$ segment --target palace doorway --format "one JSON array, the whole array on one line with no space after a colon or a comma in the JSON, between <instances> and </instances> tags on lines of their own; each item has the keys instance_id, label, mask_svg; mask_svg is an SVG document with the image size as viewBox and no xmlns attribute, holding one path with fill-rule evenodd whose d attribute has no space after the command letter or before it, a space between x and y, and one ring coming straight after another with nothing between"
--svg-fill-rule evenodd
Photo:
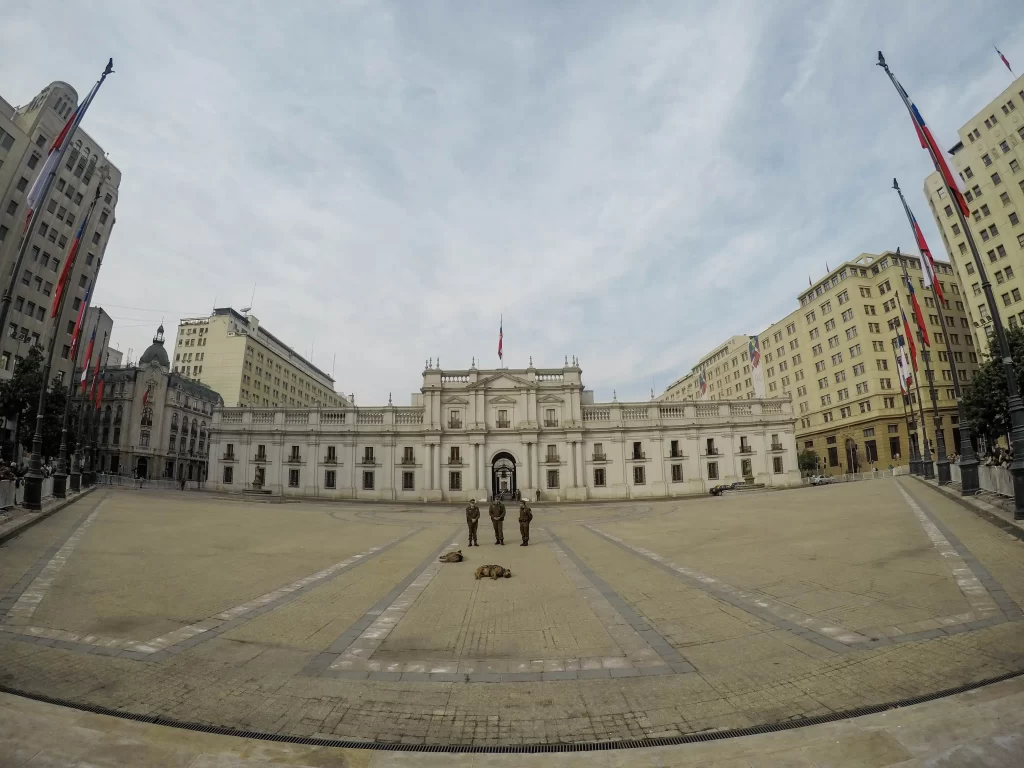
<instances>
[{"instance_id":1,"label":"palace doorway","mask_svg":"<svg viewBox=\"0 0 1024 768\"><path fill-rule=\"evenodd\" d=\"M512 498L517 490L516 469L516 461L514 456L507 452L499 452L492 458L492 498Z\"/></svg>"},{"instance_id":2,"label":"palace doorway","mask_svg":"<svg viewBox=\"0 0 1024 768\"><path fill-rule=\"evenodd\" d=\"M138 478L144 479L148 479L148 458L144 457L140 457L137 461L136 473Z\"/></svg>"}]
</instances>

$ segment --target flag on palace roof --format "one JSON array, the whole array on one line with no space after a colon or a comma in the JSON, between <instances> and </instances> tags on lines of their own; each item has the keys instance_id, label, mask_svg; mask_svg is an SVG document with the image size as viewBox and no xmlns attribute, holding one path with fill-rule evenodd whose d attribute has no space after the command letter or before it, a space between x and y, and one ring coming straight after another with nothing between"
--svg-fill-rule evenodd
<instances>
[{"instance_id":1,"label":"flag on palace roof","mask_svg":"<svg viewBox=\"0 0 1024 768\"><path fill-rule=\"evenodd\" d=\"M965 217L970 217L970 211L959 185L957 178L950 170L943 153L933 136L920 111L899 82L894 77L893 79L902 94L907 100L911 116L922 148L928 149L936 169L941 174Z\"/></svg>"},{"instance_id":2,"label":"flag on palace roof","mask_svg":"<svg viewBox=\"0 0 1024 768\"><path fill-rule=\"evenodd\" d=\"M498 352L499 359L503 359L503 317L500 321L499 331Z\"/></svg>"},{"instance_id":3,"label":"flag on palace roof","mask_svg":"<svg viewBox=\"0 0 1024 768\"><path fill-rule=\"evenodd\" d=\"M1007 59L998 48L994 46L997 53L1008 70L1014 75L1011 65Z\"/></svg>"},{"instance_id":4,"label":"flag on palace roof","mask_svg":"<svg viewBox=\"0 0 1024 768\"><path fill-rule=\"evenodd\" d=\"M910 212L911 221L913 228L917 245L922 257L922 266L926 285L932 288L940 302L944 302L944 296L936 275L935 263L920 226L912 212Z\"/></svg>"},{"instance_id":5,"label":"flag on palace roof","mask_svg":"<svg viewBox=\"0 0 1024 768\"><path fill-rule=\"evenodd\" d=\"M85 395L87 383L89 366L91 359L94 346L96 331L96 327L94 326L89 342L87 346L83 363L80 386L81 386L81 394Z\"/></svg>"},{"instance_id":6,"label":"flag on palace roof","mask_svg":"<svg viewBox=\"0 0 1024 768\"><path fill-rule=\"evenodd\" d=\"M912 280L908 277L906 284L909 290L911 301L916 318L916 322L921 332L924 345L930 346L930 342L922 311L915 292Z\"/></svg>"},{"instance_id":7,"label":"flag on palace roof","mask_svg":"<svg viewBox=\"0 0 1024 768\"><path fill-rule=\"evenodd\" d=\"M48 190L48 180L51 173L55 173L64 151L74 132L84 117L103 80L96 83L85 99L75 109L70 115L63 128L51 145L46 158L30 189L26 198L27 209L25 221L25 227L27 228L35 211L42 203L42 199Z\"/></svg>"},{"instance_id":8,"label":"flag on palace roof","mask_svg":"<svg viewBox=\"0 0 1024 768\"><path fill-rule=\"evenodd\" d=\"M918 367L916 350L916 346L913 335L911 332L910 326L905 314L905 312L901 307L901 313L904 330L909 348L909 353L914 372L918 372Z\"/></svg>"},{"instance_id":9,"label":"flag on palace roof","mask_svg":"<svg viewBox=\"0 0 1024 768\"><path fill-rule=\"evenodd\" d=\"M707 384L706 375L704 369L701 369L698 380L698 384L700 396L702 398L706 395L707 391Z\"/></svg>"}]
</instances>

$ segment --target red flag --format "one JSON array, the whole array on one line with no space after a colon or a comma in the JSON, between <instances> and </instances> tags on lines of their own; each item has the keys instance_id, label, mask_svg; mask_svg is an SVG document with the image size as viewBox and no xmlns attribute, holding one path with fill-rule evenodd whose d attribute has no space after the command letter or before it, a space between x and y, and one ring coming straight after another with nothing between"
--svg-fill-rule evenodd
<instances>
[{"instance_id":1,"label":"red flag","mask_svg":"<svg viewBox=\"0 0 1024 768\"><path fill-rule=\"evenodd\" d=\"M51 318L56 317L59 309L61 299L65 289L67 281L73 268L83 235L92 210L91 206L89 210L83 218L77 231L66 258L56 286L51 311Z\"/></svg>"},{"instance_id":2,"label":"red flag","mask_svg":"<svg viewBox=\"0 0 1024 768\"><path fill-rule=\"evenodd\" d=\"M1013 74L1014 74L1010 64L1007 59L998 48L994 46L997 53L1008 70Z\"/></svg>"},{"instance_id":3,"label":"red flag","mask_svg":"<svg viewBox=\"0 0 1024 768\"><path fill-rule=\"evenodd\" d=\"M84 325L83 321L85 312L88 304L91 293L92 285L90 284L82 301L76 318L69 358L74 362L76 358L78 346L81 336L81 332Z\"/></svg>"},{"instance_id":4,"label":"red flag","mask_svg":"<svg viewBox=\"0 0 1024 768\"><path fill-rule=\"evenodd\" d=\"M104 383L104 379L100 378L98 388L96 394L95 407L98 411L100 408L103 395Z\"/></svg>"},{"instance_id":5,"label":"red flag","mask_svg":"<svg viewBox=\"0 0 1024 768\"><path fill-rule=\"evenodd\" d=\"M908 278L906 283L909 290L912 304L915 314L917 324L921 331L923 343L927 346L930 346L929 338L926 325L924 321L923 315L911 280Z\"/></svg>"},{"instance_id":6,"label":"red flag","mask_svg":"<svg viewBox=\"0 0 1024 768\"><path fill-rule=\"evenodd\" d=\"M149 391L148 388L144 394L142 401L142 406L144 407L147 405L149 397Z\"/></svg>"},{"instance_id":7,"label":"red flag","mask_svg":"<svg viewBox=\"0 0 1024 768\"><path fill-rule=\"evenodd\" d=\"M499 359L503 359L503 317L500 323L499 332L498 353Z\"/></svg>"},{"instance_id":8,"label":"red flag","mask_svg":"<svg viewBox=\"0 0 1024 768\"><path fill-rule=\"evenodd\" d=\"M90 391L90 398L95 394L99 377L99 371L101 359L102 359L106 341L106 334L105 334L103 343L97 356L93 374L93 379L92 388Z\"/></svg>"},{"instance_id":9,"label":"red flag","mask_svg":"<svg viewBox=\"0 0 1024 768\"><path fill-rule=\"evenodd\" d=\"M922 264L925 277L927 282L933 290L940 302L944 303L944 296L936 274L935 262L919 225L911 212L911 218L913 225L918 248L922 257Z\"/></svg>"},{"instance_id":10,"label":"red flag","mask_svg":"<svg viewBox=\"0 0 1024 768\"><path fill-rule=\"evenodd\" d=\"M94 327L86 350L81 377L81 395L85 395L88 376L89 363L90 363L92 356L95 338L96 328Z\"/></svg>"},{"instance_id":11,"label":"red flag","mask_svg":"<svg viewBox=\"0 0 1024 768\"><path fill-rule=\"evenodd\" d=\"M905 336L909 345L911 360L914 372L918 372L918 367L915 341L910 329L909 323L904 312L901 308L901 312L903 323Z\"/></svg>"}]
</instances>

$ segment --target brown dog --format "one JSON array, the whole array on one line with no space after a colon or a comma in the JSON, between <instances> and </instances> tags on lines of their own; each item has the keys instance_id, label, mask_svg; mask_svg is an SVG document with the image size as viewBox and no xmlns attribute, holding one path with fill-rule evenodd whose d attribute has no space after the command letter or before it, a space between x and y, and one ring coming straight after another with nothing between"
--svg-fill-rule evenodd
<instances>
[{"instance_id":1,"label":"brown dog","mask_svg":"<svg viewBox=\"0 0 1024 768\"><path fill-rule=\"evenodd\" d=\"M445 563L452 563L461 562L465 559L460 549L458 550L449 552L439 557L439 561Z\"/></svg>"},{"instance_id":2,"label":"brown dog","mask_svg":"<svg viewBox=\"0 0 1024 768\"><path fill-rule=\"evenodd\" d=\"M485 565L477 568L475 572L475 578L478 580L485 577L489 577L493 580L503 577L510 578L512 574L510 569L499 565Z\"/></svg>"}]
</instances>

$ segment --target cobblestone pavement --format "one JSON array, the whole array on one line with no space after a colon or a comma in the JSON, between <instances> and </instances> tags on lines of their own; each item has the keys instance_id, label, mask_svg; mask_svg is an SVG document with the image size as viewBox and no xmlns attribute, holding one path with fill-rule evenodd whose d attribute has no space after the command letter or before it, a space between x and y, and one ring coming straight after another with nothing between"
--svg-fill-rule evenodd
<instances>
[{"instance_id":1,"label":"cobblestone pavement","mask_svg":"<svg viewBox=\"0 0 1024 768\"><path fill-rule=\"evenodd\" d=\"M265 503L156 491L103 491L90 494L0 548L0 681L17 689L138 713L292 735L475 745L606 740L679 734L796 719L916 696L1024 669L1024 545L921 482L888 480L680 501L535 507L532 544L466 548L463 510L443 505ZM492 562L512 568L512 579L474 580L474 568ZM441 565L436 557L454 544L462 547L467 562Z\"/></svg>"}]
</instances>

